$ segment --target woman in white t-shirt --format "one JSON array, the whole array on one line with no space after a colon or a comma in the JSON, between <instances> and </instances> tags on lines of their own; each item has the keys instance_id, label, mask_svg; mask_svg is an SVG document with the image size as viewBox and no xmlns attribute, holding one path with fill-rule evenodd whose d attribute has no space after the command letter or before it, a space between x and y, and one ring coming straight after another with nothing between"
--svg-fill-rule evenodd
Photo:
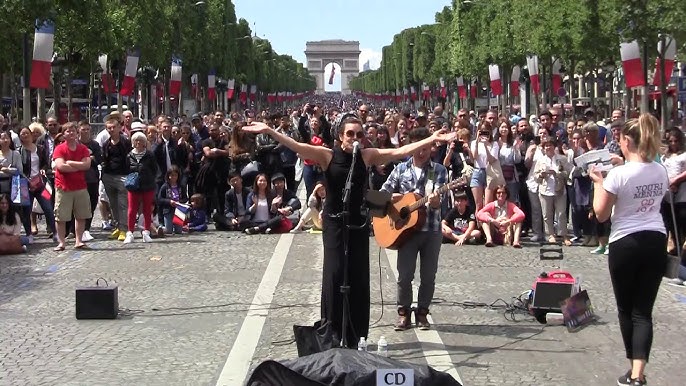
<instances>
[{"instance_id":1,"label":"woman in white t-shirt","mask_svg":"<svg viewBox=\"0 0 686 386\"><path fill-rule=\"evenodd\" d=\"M499 156L500 148L497 141L493 141L492 134L492 127L489 122L485 121L480 123L477 132L477 138L471 143L470 147L471 157L474 161L474 170L471 177L470 186L475 202L475 211L477 212L485 205L495 200L495 189L487 188L487 176L486 169L488 165L497 161Z\"/></svg>"},{"instance_id":2,"label":"woman in white t-shirt","mask_svg":"<svg viewBox=\"0 0 686 386\"><path fill-rule=\"evenodd\" d=\"M659 122L651 114L642 114L639 118L628 121L621 131L620 146L627 163L611 170L604 179L600 171L592 170L590 176L594 183L593 209L599 221L606 221L611 216L611 230L609 240L609 271L617 304L620 328L627 356L631 364L631 370L617 379L620 385L645 385L644 369L649 357L653 337L652 310L666 265L666 231L660 212L660 205L670 185L666 170L661 164L654 162L660 146Z\"/></svg>"}]
</instances>

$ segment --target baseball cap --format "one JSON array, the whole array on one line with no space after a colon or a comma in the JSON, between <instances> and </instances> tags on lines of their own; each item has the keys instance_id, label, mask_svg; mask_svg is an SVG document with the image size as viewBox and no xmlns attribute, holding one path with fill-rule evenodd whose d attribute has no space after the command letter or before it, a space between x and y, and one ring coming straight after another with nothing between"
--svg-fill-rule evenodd
<instances>
[{"instance_id":1,"label":"baseball cap","mask_svg":"<svg viewBox=\"0 0 686 386\"><path fill-rule=\"evenodd\" d=\"M272 183L276 181L277 180L281 179L285 181L285 175L282 173L278 172L274 174L273 174L271 178L271 181Z\"/></svg>"},{"instance_id":2,"label":"baseball cap","mask_svg":"<svg viewBox=\"0 0 686 386\"><path fill-rule=\"evenodd\" d=\"M196 113L197 114L193 114L191 118L191 121L196 120L202 120L201 115Z\"/></svg>"}]
</instances>

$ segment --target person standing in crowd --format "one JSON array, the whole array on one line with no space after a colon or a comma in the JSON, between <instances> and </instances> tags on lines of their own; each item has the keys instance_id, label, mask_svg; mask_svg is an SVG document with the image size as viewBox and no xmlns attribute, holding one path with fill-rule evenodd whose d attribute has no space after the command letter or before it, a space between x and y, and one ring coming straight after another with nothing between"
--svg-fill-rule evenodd
<instances>
[{"instance_id":1,"label":"person standing in crowd","mask_svg":"<svg viewBox=\"0 0 686 386\"><path fill-rule=\"evenodd\" d=\"M142 204L142 209L144 225L141 234L144 243L152 242L150 231L152 224L152 214L156 189L155 177L157 173L157 163L153 154L148 148L147 137L141 132L137 132L132 135L133 148L129 154L126 163L128 167L127 180L133 173L137 173L138 184L137 188L129 189L127 197L128 205L127 220L128 230L126 233L124 243L126 244L134 242L134 232L136 225L136 219Z\"/></svg>"},{"instance_id":2,"label":"person standing in crowd","mask_svg":"<svg viewBox=\"0 0 686 386\"><path fill-rule=\"evenodd\" d=\"M492 127L488 121L484 121L479 125L477 139L472 142L470 148L475 167L469 185L472 191L475 201L475 209L477 212L487 203L493 201L494 189L487 188L487 174L486 170L490 164L494 163L498 160L500 149L498 142L494 142L492 138Z\"/></svg>"},{"instance_id":3,"label":"person standing in crowd","mask_svg":"<svg viewBox=\"0 0 686 386\"><path fill-rule=\"evenodd\" d=\"M110 136L102 147L103 156L102 171L101 177L109 202L115 229L110 236L111 239L117 239L124 242L126 235L125 229L126 225L128 201L128 193L124 185L126 177L129 172L127 160L132 148L131 143L121 132L121 125L116 116L112 116L105 119L105 127Z\"/></svg>"},{"instance_id":4,"label":"person standing in crowd","mask_svg":"<svg viewBox=\"0 0 686 386\"><path fill-rule=\"evenodd\" d=\"M498 130L496 138L499 146L499 160L504 179L508 188L508 199L516 204L520 205L519 192L519 183L518 174L516 169L516 165L522 162L521 145L522 142L520 138L516 138L510 129L510 124L509 120L505 118L500 118L498 125Z\"/></svg>"},{"instance_id":5,"label":"person standing in crowd","mask_svg":"<svg viewBox=\"0 0 686 386\"><path fill-rule=\"evenodd\" d=\"M209 132L209 137L202 142L203 160L204 164L202 169L205 169L204 178L198 178L197 182L201 184L198 189L205 198L207 207L205 212L210 213L215 210L222 214L224 210L224 203L223 198L227 189L226 182L230 166L228 142L220 138L220 125L216 123L212 123Z\"/></svg>"},{"instance_id":6,"label":"person standing in crowd","mask_svg":"<svg viewBox=\"0 0 686 386\"><path fill-rule=\"evenodd\" d=\"M66 141L54 148L53 159L55 166L55 214L58 231L58 244L53 250L58 251L65 251L66 225L73 215L75 223L75 249L88 248L81 238L85 229L85 222L91 215L90 201L85 174L90 168L91 161L89 148L77 141L76 123L69 122L62 126L62 133Z\"/></svg>"},{"instance_id":7,"label":"person standing in crowd","mask_svg":"<svg viewBox=\"0 0 686 386\"><path fill-rule=\"evenodd\" d=\"M395 325L396 332L411 328L412 283L416 268L418 255L420 260L420 283L415 320L416 326L425 331L431 327L427 317L435 287L435 279L442 238L441 227L441 197L437 190L447 183L447 171L444 165L430 161L431 146L423 146L413 151L411 159L396 166L380 190L393 193L393 202L399 201L406 193L416 193L428 197L427 218L420 231L413 234L399 247L397 264L398 274L397 293L398 321ZM431 137L428 128L421 127L412 130L409 137L410 143L417 143Z\"/></svg>"},{"instance_id":8,"label":"person standing in crowd","mask_svg":"<svg viewBox=\"0 0 686 386\"><path fill-rule=\"evenodd\" d=\"M608 262L610 275L618 309L619 323L626 355L630 362L630 370L618 378L618 385L646 385L644 370L649 359L653 337L652 311L667 263L666 248L666 231L659 207L670 186L670 180L664 167L654 161L659 151L660 141L659 123L651 114L643 113L638 118L627 121L620 135L620 148L628 162L609 171L605 178L599 170L590 170L590 176L594 184L593 208L599 221L603 222L611 217L612 221Z\"/></svg>"},{"instance_id":9,"label":"person standing in crowd","mask_svg":"<svg viewBox=\"0 0 686 386\"><path fill-rule=\"evenodd\" d=\"M49 160L45 158L45 152L34 143L33 136L29 127L23 127L20 132L20 137L21 145L18 149L21 160L21 170L23 175L29 179L29 197L32 204L35 199L45 215L47 230L48 234L56 234L53 204L47 199L41 194L45 188L45 181L42 174L48 168ZM31 243L33 242L33 233L31 229L31 216L32 206L22 206L22 211L21 218L25 231L28 236Z\"/></svg>"},{"instance_id":10,"label":"person standing in crowd","mask_svg":"<svg viewBox=\"0 0 686 386\"><path fill-rule=\"evenodd\" d=\"M430 137L397 149L382 149L372 148L362 149L353 166L353 143L364 138L362 123L357 117L342 115L340 124L336 125L338 145L332 148L301 143L276 132L264 124L257 122L243 129L255 133L267 133L278 141L296 152L303 158L313 160L321 166L325 175L328 193L323 212L323 227L324 263L322 277L321 315L323 322L329 322L336 337L342 340L342 312L343 296L340 290L343 279L343 261L345 254L343 231L345 231L340 214L344 208L343 192L350 169L354 170L349 208L360 208L363 202L368 177L367 170L368 166L386 163L390 161L402 159L417 150L438 141L445 142L454 139L440 130ZM366 216L356 211L351 211L349 219L351 225L359 225L360 229L349 230L349 240L354 241L348 244L349 259L348 270L350 291L348 301L350 328L345 332L348 347L355 347L360 336L368 336L370 307L369 229L366 223Z\"/></svg>"},{"instance_id":11,"label":"person standing in crowd","mask_svg":"<svg viewBox=\"0 0 686 386\"><path fill-rule=\"evenodd\" d=\"M307 114L303 113L300 118L298 125L298 129L301 134L302 142L315 146L324 146L325 142L322 136L321 130L322 128L320 120L314 117L308 118ZM308 197L312 194L315 184L319 181L323 179L323 172L321 166L317 165L312 159L303 159L303 166L302 179L304 180L306 191L306 196ZM309 130L307 129L306 124L309 118ZM305 106L306 110L309 104Z\"/></svg>"},{"instance_id":12,"label":"person standing in crowd","mask_svg":"<svg viewBox=\"0 0 686 386\"><path fill-rule=\"evenodd\" d=\"M242 128L245 124L244 122L237 122L230 135L229 150L231 160L233 169L240 175L243 170L252 160L254 156L255 146L255 140L254 136L243 131ZM252 185L253 176L246 176L248 179L244 182L248 185Z\"/></svg>"},{"instance_id":13,"label":"person standing in crowd","mask_svg":"<svg viewBox=\"0 0 686 386\"><path fill-rule=\"evenodd\" d=\"M166 178L167 172L173 166L177 166L177 184L181 177L181 171L186 168L187 159L186 148L179 146L177 141L173 140L171 133L172 125L170 119L163 119L159 126L160 132L156 142L152 144L152 153L157 164L156 191L159 191L162 186L167 182ZM161 211L158 210L158 223L165 224L165 218ZM165 226L165 232L169 231Z\"/></svg>"},{"instance_id":14,"label":"person standing in crowd","mask_svg":"<svg viewBox=\"0 0 686 386\"><path fill-rule=\"evenodd\" d=\"M596 246L598 247L590 252L593 254L601 254L608 255L609 253L607 248L611 225L611 221L608 219L604 221L600 221L595 214L592 207L589 216L591 220L593 233L589 240L588 244L584 243L583 245L590 246ZM586 123L583 129L586 146L586 150L589 151L597 150L603 147L599 140L599 130L597 124L593 122ZM594 197L593 196L594 190L592 186L587 186L589 197ZM591 203L594 200L591 198Z\"/></svg>"},{"instance_id":15,"label":"person standing in crowd","mask_svg":"<svg viewBox=\"0 0 686 386\"><path fill-rule=\"evenodd\" d=\"M567 235L567 215L566 210L567 204L566 183L570 168L566 157L558 153L555 140L551 137L542 143L544 151L544 155L537 160L534 167L534 174L539 185L538 188L540 203L542 209L545 232L549 243L556 243L556 232L553 224L557 218L559 231L563 239L563 243L567 246L572 245Z\"/></svg>"},{"instance_id":16,"label":"person standing in crowd","mask_svg":"<svg viewBox=\"0 0 686 386\"><path fill-rule=\"evenodd\" d=\"M686 143L684 134L679 128L672 128L667 133L667 141L668 145L667 150L660 160L667 170L670 181L670 192L665 196L665 200L662 204L661 210L666 227L668 232L672 232L674 241L674 247L668 253L672 255L677 255L677 250L676 245L683 245L686 232ZM671 210L671 204L673 201L675 211L676 223L674 223ZM681 256L682 260L682 265L686 265L686 256Z\"/></svg>"},{"instance_id":17,"label":"person standing in crowd","mask_svg":"<svg viewBox=\"0 0 686 386\"><path fill-rule=\"evenodd\" d=\"M90 124L84 120L79 122L79 142L84 145L89 149L91 161L90 167L85 173L85 177L87 185L87 189L90 199L91 217L86 220L85 229L82 238L85 243L95 239L90 233L92 225L92 218L98 202L99 192L99 181L100 179L98 167L103 162L102 150L98 142L92 139L92 133Z\"/></svg>"},{"instance_id":18,"label":"person standing in crowd","mask_svg":"<svg viewBox=\"0 0 686 386\"><path fill-rule=\"evenodd\" d=\"M12 177L20 170L22 170L21 156L16 150L12 150L12 140L10 134L4 131L0 131L0 193L2 193L11 195Z\"/></svg>"},{"instance_id":19,"label":"person standing in crowd","mask_svg":"<svg viewBox=\"0 0 686 386\"><path fill-rule=\"evenodd\" d=\"M277 145L276 149L280 155L280 169L286 178L286 188L294 192L297 190L295 174L295 166L298 160L297 154L293 151L282 145ZM281 115L279 119L279 124L276 130L281 133L292 138L298 142L302 142L299 131L291 126L290 118L286 115Z\"/></svg>"}]
</instances>

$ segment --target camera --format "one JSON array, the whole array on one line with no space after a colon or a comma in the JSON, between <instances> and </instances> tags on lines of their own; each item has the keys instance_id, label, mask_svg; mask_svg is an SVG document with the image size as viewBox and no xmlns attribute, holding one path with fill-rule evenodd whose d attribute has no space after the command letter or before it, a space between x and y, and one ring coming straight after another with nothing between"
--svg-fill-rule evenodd
<instances>
[{"instance_id":1,"label":"camera","mask_svg":"<svg viewBox=\"0 0 686 386\"><path fill-rule=\"evenodd\" d=\"M463 141L459 140L455 140L453 141L455 145L455 149L461 150L463 146Z\"/></svg>"}]
</instances>

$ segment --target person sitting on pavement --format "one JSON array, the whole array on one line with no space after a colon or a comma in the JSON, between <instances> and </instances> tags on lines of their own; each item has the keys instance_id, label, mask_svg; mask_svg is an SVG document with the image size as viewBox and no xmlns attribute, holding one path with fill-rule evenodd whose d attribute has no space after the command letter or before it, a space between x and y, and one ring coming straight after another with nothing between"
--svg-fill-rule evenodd
<instances>
[{"instance_id":1,"label":"person sitting on pavement","mask_svg":"<svg viewBox=\"0 0 686 386\"><path fill-rule=\"evenodd\" d=\"M496 200L486 205L477 214L477 218L482 224L483 231L486 238L486 247L492 247L496 244L503 245L511 245L515 248L521 248L520 241L521 225L525 218L524 212L516 206L513 202L509 201L509 192L507 186L501 185L496 188Z\"/></svg>"},{"instance_id":2,"label":"person sitting on pavement","mask_svg":"<svg viewBox=\"0 0 686 386\"><path fill-rule=\"evenodd\" d=\"M4 241L0 248L0 254L9 254L14 252L6 249L10 243L8 238L18 238L25 252L30 241L29 240L28 236L21 236L22 223L20 217L12 203L9 195L4 193L0 195L0 240Z\"/></svg>"},{"instance_id":3,"label":"person sitting on pavement","mask_svg":"<svg viewBox=\"0 0 686 386\"><path fill-rule=\"evenodd\" d=\"M322 222L322 211L326 198L326 189L323 183L320 182L316 184L312 193L308 199L308 206L302 215L296 226L290 232L295 233L302 232L304 227L308 226L311 222L313 226L312 231L320 231L323 229Z\"/></svg>"},{"instance_id":4,"label":"person sitting on pavement","mask_svg":"<svg viewBox=\"0 0 686 386\"><path fill-rule=\"evenodd\" d=\"M465 191L459 190L454 197L454 207L448 211L441 224L444 242L453 243L458 246L468 243L475 243L481 237L481 233L477 228L477 224L474 210L468 205L468 197Z\"/></svg>"},{"instance_id":5,"label":"person sitting on pavement","mask_svg":"<svg viewBox=\"0 0 686 386\"><path fill-rule=\"evenodd\" d=\"M199 193L197 193L192 195L190 199L191 207L188 213L188 223L182 227L185 232L204 232L208 230L207 221L207 217L205 209L205 196Z\"/></svg>"},{"instance_id":6,"label":"person sitting on pavement","mask_svg":"<svg viewBox=\"0 0 686 386\"><path fill-rule=\"evenodd\" d=\"M166 182L162 184L157 194L157 200L158 210L162 213L164 221L164 225L163 229L165 234L182 234L182 226L173 224L173 219L175 208L180 204L185 204L188 200L186 192L180 184L180 177L181 173L179 167L173 165L166 171Z\"/></svg>"},{"instance_id":7,"label":"person sitting on pavement","mask_svg":"<svg viewBox=\"0 0 686 386\"><path fill-rule=\"evenodd\" d=\"M293 221L297 222L299 216L298 211L301 206L300 200L296 197L294 193L285 188L285 176L281 173L275 173L272 178L273 190L268 187L267 178L265 174L258 175L255 181L255 185L252 193L248 201L251 205L249 211L252 215L251 220L253 224L244 231L249 234L264 233L287 232L291 229L282 229L286 218L291 222L291 228Z\"/></svg>"},{"instance_id":8,"label":"person sitting on pavement","mask_svg":"<svg viewBox=\"0 0 686 386\"><path fill-rule=\"evenodd\" d=\"M234 170L229 175L228 182L231 187L225 194L225 209L224 214L215 213L213 219L217 230L236 231L245 229L250 217L248 212L249 204L248 198L251 192L251 188L243 186L243 180L239 170Z\"/></svg>"}]
</instances>

